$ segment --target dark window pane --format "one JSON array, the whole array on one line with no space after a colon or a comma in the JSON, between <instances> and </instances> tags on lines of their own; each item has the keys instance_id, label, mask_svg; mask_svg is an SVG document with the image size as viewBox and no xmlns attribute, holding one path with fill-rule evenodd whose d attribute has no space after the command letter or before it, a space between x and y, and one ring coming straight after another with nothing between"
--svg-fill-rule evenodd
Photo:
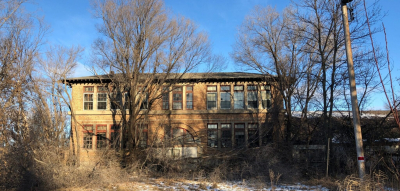
<instances>
[{"instance_id":1,"label":"dark window pane","mask_svg":"<svg viewBox=\"0 0 400 191\"><path fill-rule=\"evenodd\" d=\"M245 135L244 131L235 131L235 140L236 148L243 148L245 145Z\"/></svg>"},{"instance_id":2,"label":"dark window pane","mask_svg":"<svg viewBox=\"0 0 400 191\"><path fill-rule=\"evenodd\" d=\"M89 134L85 134L83 138L83 148L90 149L92 149L92 136Z\"/></svg>"},{"instance_id":3,"label":"dark window pane","mask_svg":"<svg viewBox=\"0 0 400 191\"><path fill-rule=\"evenodd\" d=\"M97 149L101 149L106 148L106 139L107 141L106 137L106 133L97 133Z\"/></svg>"}]
</instances>

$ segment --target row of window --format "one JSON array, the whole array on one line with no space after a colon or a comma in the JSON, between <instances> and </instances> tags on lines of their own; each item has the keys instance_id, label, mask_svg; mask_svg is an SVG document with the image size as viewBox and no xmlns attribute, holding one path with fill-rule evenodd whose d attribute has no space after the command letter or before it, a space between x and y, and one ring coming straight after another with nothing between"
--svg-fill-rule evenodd
<instances>
[{"instance_id":1,"label":"row of window","mask_svg":"<svg viewBox=\"0 0 400 191\"><path fill-rule=\"evenodd\" d=\"M83 125L83 148L90 149L103 149L108 147L111 148L116 148L120 146L120 126L118 125L105 125L102 124L98 125ZM147 138L148 140L147 131L147 125L141 125L139 128L141 133L139 139L139 146L144 147L147 145Z\"/></svg>"},{"instance_id":2,"label":"row of window","mask_svg":"<svg viewBox=\"0 0 400 191\"><path fill-rule=\"evenodd\" d=\"M245 109L245 105L244 86L242 85L233 85L233 97L231 94L231 85L221 85L219 95L220 102L219 109L231 109L231 99L233 99L233 109ZM258 90L256 85L247 85L247 109L258 109ZM217 90L217 86L207 86L207 109L209 110L218 109L217 105L218 95ZM260 90L262 108L266 109L271 106L271 96L270 85L261 86L261 92Z\"/></svg>"},{"instance_id":3,"label":"row of window","mask_svg":"<svg viewBox=\"0 0 400 191\"><path fill-rule=\"evenodd\" d=\"M233 96L232 94L230 85L220 85L219 97L216 84L211 86L207 86L207 110L220 109L232 109L231 103L231 99L233 99L233 109L245 109L245 93L243 85L233 85ZM193 110L193 86L186 86L185 94L183 92L183 86L173 87L172 94L172 110L183 110L183 95L186 96L186 110ZM258 90L256 85L247 85L247 109L258 109ZM124 102L124 108L128 108L129 104L129 93L119 93L110 96L116 101L111 102L111 109L116 109L120 108ZM94 104L94 86L84 87L84 110L93 110ZM262 108L266 109L271 106L271 96L270 85L260 86L261 88L260 92ZM98 87L97 96L97 110L107 110L107 95L105 87ZM170 93L167 86L163 89L162 100L162 109L166 110L170 109ZM146 93L143 99L140 109L148 109L148 94ZM218 105L218 99L220 99L219 106ZM145 90L141 90L139 94ZM123 102L123 96L125 101Z\"/></svg>"},{"instance_id":4,"label":"row of window","mask_svg":"<svg viewBox=\"0 0 400 191\"><path fill-rule=\"evenodd\" d=\"M247 141L248 147L255 147L259 146L259 132L257 124L247 124L247 132L245 129L245 124L241 123L235 123L232 129L232 124L221 124L218 129L218 124L207 124L207 146L213 148L243 148L246 146L246 131L248 137Z\"/></svg>"},{"instance_id":5,"label":"row of window","mask_svg":"<svg viewBox=\"0 0 400 191\"><path fill-rule=\"evenodd\" d=\"M207 124L207 146L213 148L244 148L246 144L250 147L255 147L259 146L259 132L257 124L247 124L247 131L245 129L245 123L235 123L232 129L232 124L220 124L220 128L217 124ZM83 125L83 148L90 149L94 149L115 148L119 147L120 141L120 125L105 125L101 124L99 125ZM164 141L170 141L169 144L178 145L184 145L201 142L199 140L195 140L194 136L188 131L182 128L174 128L166 131L165 130ZM148 144L148 132L147 125L139 125L139 132L141 132L139 138L139 147L146 147ZM247 144L246 141L246 134L247 133Z\"/></svg>"}]
</instances>

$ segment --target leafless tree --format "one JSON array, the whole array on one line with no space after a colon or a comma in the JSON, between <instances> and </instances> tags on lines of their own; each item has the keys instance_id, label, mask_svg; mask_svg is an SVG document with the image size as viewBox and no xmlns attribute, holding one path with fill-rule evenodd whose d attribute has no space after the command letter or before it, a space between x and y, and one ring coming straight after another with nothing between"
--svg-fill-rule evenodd
<instances>
[{"instance_id":1,"label":"leafless tree","mask_svg":"<svg viewBox=\"0 0 400 191\"><path fill-rule=\"evenodd\" d=\"M139 143L139 135L138 125L149 112L155 100L161 98L162 93L169 90L163 89L164 85L168 87L176 82L186 73L205 63L213 63L218 61L218 57L212 57L207 35L202 32L198 32L195 23L183 17L172 17L161 0L93 0L92 4L95 17L101 19L102 23L98 26L98 30L102 36L93 43L93 62L96 67L95 74L105 74L112 82L108 84L110 92L109 97L118 115L122 116L122 131L127 131L128 133L124 140L128 140L128 147L136 147ZM125 102L121 101L121 93L125 92ZM114 76L111 72L115 72Z\"/></svg>"},{"instance_id":2,"label":"leafless tree","mask_svg":"<svg viewBox=\"0 0 400 191\"><path fill-rule=\"evenodd\" d=\"M232 56L236 62L248 68L264 74L272 74L277 76L276 87L275 87L283 98L287 121L286 139L289 143L292 138L292 109L296 106L293 102L295 92L299 88L299 84L306 75L308 68L310 74L312 67L307 68L303 65L307 63L302 50L305 42L302 38L301 31L302 26L292 22L289 14L292 10L288 8L281 14L271 7L262 8L257 6L250 15L246 17L245 21L239 29L237 39Z\"/></svg>"}]
</instances>

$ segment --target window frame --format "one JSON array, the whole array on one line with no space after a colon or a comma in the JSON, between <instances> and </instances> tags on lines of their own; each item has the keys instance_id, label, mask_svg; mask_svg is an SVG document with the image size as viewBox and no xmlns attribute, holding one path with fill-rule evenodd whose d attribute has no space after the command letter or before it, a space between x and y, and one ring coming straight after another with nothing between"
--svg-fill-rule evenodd
<instances>
[{"instance_id":1,"label":"window frame","mask_svg":"<svg viewBox=\"0 0 400 191\"><path fill-rule=\"evenodd\" d=\"M83 110L94 110L94 86L83 86ZM92 103L92 108L90 109L86 109L85 104L86 103ZM84 99L86 99L85 95L91 95L91 99L92 99L91 101L87 101ZM92 90L90 91L85 89L87 88L92 88Z\"/></svg>"},{"instance_id":2,"label":"window frame","mask_svg":"<svg viewBox=\"0 0 400 191\"><path fill-rule=\"evenodd\" d=\"M187 110L192 110L194 109L193 104L193 102L194 98L193 100L194 92L193 94L194 90L193 89L194 87L190 85L191 86L186 86L185 89L186 92L185 93L186 98L185 96L186 101L185 99L186 103L185 108ZM191 94L191 100L188 100L188 94ZM191 108L188 108L188 103L191 103ZM191 90L188 90L188 87L191 87Z\"/></svg>"},{"instance_id":3,"label":"window frame","mask_svg":"<svg viewBox=\"0 0 400 191\"><path fill-rule=\"evenodd\" d=\"M233 144L231 143L233 143L232 138L232 124L228 123L221 123L221 129L220 127L221 133L221 139L220 137L221 143L221 148L232 148ZM229 132L229 139L228 137L224 137L224 132ZM229 125L229 128L223 128L224 125ZM225 145L226 141L230 141L229 142L228 146Z\"/></svg>"},{"instance_id":4,"label":"window frame","mask_svg":"<svg viewBox=\"0 0 400 191\"><path fill-rule=\"evenodd\" d=\"M245 93L244 89L244 85L234 85L234 109L245 109L245 99L244 95L245 97L244 91ZM242 93L243 100L241 100L242 107L241 108L237 108L235 107L236 103L235 94L237 93ZM235 87L242 87L242 89L240 90L236 90Z\"/></svg>"},{"instance_id":5,"label":"window frame","mask_svg":"<svg viewBox=\"0 0 400 191\"><path fill-rule=\"evenodd\" d=\"M143 92L145 94L145 98L143 99L139 109L142 110L147 110L149 107L149 95L147 91L147 87L143 86L138 86L137 94L138 96L142 96Z\"/></svg>"},{"instance_id":6,"label":"window frame","mask_svg":"<svg viewBox=\"0 0 400 191\"><path fill-rule=\"evenodd\" d=\"M162 110L169 110L170 108L170 94L169 87L165 86L163 87L162 88ZM165 105L164 106L165 102L167 107L166 108L164 107ZM164 98L166 97L167 99Z\"/></svg>"},{"instance_id":7,"label":"window frame","mask_svg":"<svg viewBox=\"0 0 400 191\"><path fill-rule=\"evenodd\" d=\"M231 96L231 85L221 85L220 88L220 109L230 109L232 108L231 99L232 101ZM225 95L226 93L229 94L229 101L223 101L222 99L223 95L222 97L223 92ZM228 102L229 104L229 108L224 108L222 102ZM229 87L229 90L223 90L222 91L223 87Z\"/></svg>"},{"instance_id":8,"label":"window frame","mask_svg":"<svg viewBox=\"0 0 400 191\"><path fill-rule=\"evenodd\" d=\"M248 84L246 90L247 88L247 109L258 109L258 89L256 85L250 84ZM252 100L253 103L255 101L256 103L255 102L255 107L250 107L251 104L249 104L250 100L249 99L250 95L249 97L249 93L255 93L255 97L256 99L257 100ZM253 89L249 90L249 87L255 87L255 89Z\"/></svg>"},{"instance_id":9,"label":"window frame","mask_svg":"<svg viewBox=\"0 0 400 191\"><path fill-rule=\"evenodd\" d=\"M146 148L148 145L148 124L139 124L138 127L139 132L138 137L137 137L139 141L139 145L138 146L142 148ZM145 144L142 144L142 142L145 137Z\"/></svg>"},{"instance_id":10,"label":"window frame","mask_svg":"<svg viewBox=\"0 0 400 191\"><path fill-rule=\"evenodd\" d=\"M218 148L218 123L207 123L207 147L210 148ZM210 138L210 132L215 132L216 134L216 138L214 139ZM210 129L209 126L212 125L216 125L216 128L215 129L213 128ZM210 142L211 143L214 142L214 146L210 146Z\"/></svg>"},{"instance_id":11,"label":"window frame","mask_svg":"<svg viewBox=\"0 0 400 191\"><path fill-rule=\"evenodd\" d=\"M246 144L245 129L245 123L235 123L234 126L234 147L237 148L245 148ZM243 142L240 146L238 143L236 135L237 132L243 132ZM237 125L243 125L243 128L237 128Z\"/></svg>"},{"instance_id":12,"label":"window frame","mask_svg":"<svg viewBox=\"0 0 400 191\"><path fill-rule=\"evenodd\" d=\"M83 124L82 127L83 134L82 141L83 141L82 144L82 148L86 149L92 149L94 148L93 141L93 124ZM90 125L91 129L92 130L88 130L84 127L89 127ZM90 140L85 140L85 137L90 137ZM89 148L87 147L88 144L91 147Z\"/></svg>"},{"instance_id":13,"label":"window frame","mask_svg":"<svg viewBox=\"0 0 400 191\"><path fill-rule=\"evenodd\" d=\"M259 147L259 130L258 126L260 126L256 123L248 123L247 127L248 135L248 145L250 148L255 147ZM253 125L256 127L254 128L250 128L251 125ZM256 132L253 134L251 134L251 132Z\"/></svg>"},{"instance_id":14,"label":"window frame","mask_svg":"<svg viewBox=\"0 0 400 191\"><path fill-rule=\"evenodd\" d=\"M218 100L217 85L208 85L206 90L207 90L206 104L207 110L214 110L218 109ZM215 95L215 99L214 101L210 101L208 99L208 95L210 94L211 96L211 94ZM209 105L209 102L216 102L215 103L215 107L211 107L210 109ZM215 87L215 90L209 90L210 87Z\"/></svg>"},{"instance_id":15,"label":"window frame","mask_svg":"<svg viewBox=\"0 0 400 191\"><path fill-rule=\"evenodd\" d=\"M262 85L260 89L262 90L260 91L261 97L261 104L263 109L267 109L271 108L272 104L272 96L271 85L265 84L266 85ZM265 91L265 95L266 101L264 105L264 99L263 94ZM269 99L267 98L268 96L268 92L269 94ZM268 87L268 88L265 87L269 86Z\"/></svg>"},{"instance_id":16,"label":"window frame","mask_svg":"<svg viewBox=\"0 0 400 191\"><path fill-rule=\"evenodd\" d=\"M110 127L109 140L109 144L110 148L117 148L121 145L119 145L120 141L121 141L119 136L120 136L120 134L121 126L118 124L111 124ZM113 139L116 137L119 137L119 138L120 139L116 138L116 141ZM113 133L117 135L118 136L113 136L112 137ZM114 140L116 143L117 144L114 144ZM115 126L118 128L113 128Z\"/></svg>"},{"instance_id":17,"label":"window frame","mask_svg":"<svg viewBox=\"0 0 400 191\"><path fill-rule=\"evenodd\" d=\"M107 124L96 124L96 134L95 132L96 140L96 150L99 149L99 150L102 149L106 149L108 145L107 140L108 140L107 136L107 132L108 126ZM99 147L98 142L99 144L98 136L99 138L98 134L100 133L105 135L104 139L100 140L104 143L104 146L100 148ZM106 127L105 130L99 130L98 127L100 126L104 126Z\"/></svg>"},{"instance_id":18,"label":"window frame","mask_svg":"<svg viewBox=\"0 0 400 191\"><path fill-rule=\"evenodd\" d=\"M183 86L174 86L172 92L172 109L175 110L183 110ZM173 106L175 106L174 103L180 103L180 109L177 109ZM180 100L175 101L177 100L175 100L175 95L174 97L175 94L180 95ZM180 91L177 91L176 88L180 88Z\"/></svg>"}]
</instances>

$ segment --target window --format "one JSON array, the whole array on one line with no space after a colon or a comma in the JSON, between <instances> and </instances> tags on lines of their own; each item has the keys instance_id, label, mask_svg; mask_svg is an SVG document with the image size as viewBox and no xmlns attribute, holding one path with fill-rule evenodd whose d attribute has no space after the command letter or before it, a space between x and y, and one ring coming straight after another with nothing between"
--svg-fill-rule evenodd
<instances>
[{"instance_id":1,"label":"window","mask_svg":"<svg viewBox=\"0 0 400 191\"><path fill-rule=\"evenodd\" d=\"M258 147L259 145L259 136L258 125L256 124L248 124L248 137L249 147Z\"/></svg>"},{"instance_id":2,"label":"window","mask_svg":"<svg viewBox=\"0 0 400 191\"><path fill-rule=\"evenodd\" d=\"M217 94L216 90L217 92L216 86L208 86L207 89L207 109L210 110L217 109Z\"/></svg>"},{"instance_id":3,"label":"window","mask_svg":"<svg viewBox=\"0 0 400 191\"><path fill-rule=\"evenodd\" d=\"M148 93L146 91L146 87L139 87L138 93L139 99L138 101L141 101L140 105L140 109L143 110L149 109L148 108Z\"/></svg>"},{"instance_id":4,"label":"window","mask_svg":"<svg viewBox=\"0 0 400 191\"><path fill-rule=\"evenodd\" d=\"M245 145L245 130L244 126L246 125L242 124L235 124L234 132L235 144L236 148L243 148Z\"/></svg>"},{"instance_id":5,"label":"window","mask_svg":"<svg viewBox=\"0 0 400 191\"><path fill-rule=\"evenodd\" d=\"M231 109L231 99L230 86L221 86L220 99L221 99L220 102L220 108L223 109Z\"/></svg>"},{"instance_id":6,"label":"window","mask_svg":"<svg viewBox=\"0 0 400 191\"><path fill-rule=\"evenodd\" d=\"M97 109L100 110L106 110L107 106L107 94L105 93L98 93L97 96Z\"/></svg>"},{"instance_id":7,"label":"window","mask_svg":"<svg viewBox=\"0 0 400 191\"><path fill-rule=\"evenodd\" d=\"M191 110L193 109L193 87L191 86L186 86L186 109Z\"/></svg>"},{"instance_id":8,"label":"window","mask_svg":"<svg viewBox=\"0 0 400 191\"><path fill-rule=\"evenodd\" d=\"M93 99L94 87L92 86L87 86L85 87L84 88L84 110L93 110Z\"/></svg>"},{"instance_id":9,"label":"window","mask_svg":"<svg viewBox=\"0 0 400 191\"><path fill-rule=\"evenodd\" d=\"M111 109L113 109L113 110L122 108L122 93L120 92L116 93L111 94Z\"/></svg>"},{"instance_id":10,"label":"window","mask_svg":"<svg viewBox=\"0 0 400 191\"><path fill-rule=\"evenodd\" d=\"M267 109L271 107L271 96L270 85L264 85L266 86L261 86L261 93L262 101L262 105L264 109Z\"/></svg>"},{"instance_id":11,"label":"window","mask_svg":"<svg viewBox=\"0 0 400 191\"><path fill-rule=\"evenodd\" d=\"M244 97L243 86L234 86L234 109L244 109Z\"/></svg>"},{"instance_id":12,"label":"window","mask_svg":"<svg viewBox=\"0 0 400 191\"><path fill-rule=\"evenodd\" d=\"M168 87L163 87L162 100L162 109L167 110L169 109L169 91Z\"/></svg>"},{"instance_id":13,"label":"window","mask_svg":"<svg viewBox=\"0 0 400 191\"><path fill-rule=\"evenodd\" d=\"M221 124L221 147L224 148L231 148L232 146L232 133L231 124Z\"/></svg>"},{"instance_id":14,"label":"window","mask_svg":"<svg viewBox=\"0 0 400 191\"><path fill-rule=\"evenodd\" d=\"M252 85L248 85L247 88L247 96L248 108L251 109L256 109L258 108L257 93L257 86Z\"/></svg>"},{"instance_id":15,"label":"window","mask_svg":"<svg viewBox=\"0 0 400 191\"><path fill-rule=\"evenodd\" d=\"M93 132L93 125L83 125L83 134L84 132L83 139L83 148L90 149L92 149L92 144L93 136L92 138Z\"/></svg>"},{"instance_id":16,"label":"window","mask_svg":"<svg viewBox=\"0 0 400 191\"><path fill-rule=\"evenodd\" d=\"M96 148L98 149L102 149L106 148L107 140L106 134L107 132L107 125L97 125L96 128Z\"/></svg>"},{"instance_id":17,"label":"window","mask_svg":"<svg viewBox=\"0 0 400 191\"><path fill-rule=\"evenodd\" d=\"M176 110L181 110L182 108L182 87L174 87L173 92L173 109Z\"/></svg>"},{"instance_id":18,"label":"window","mask_svg":"<svg viewBox=\"0 0 400 191\"><path fill-rule=\"evenodd\" d=\"M208 138L207 146L209 147L216 148L218 147L218 127L217 129L218 125L216 124L208 124L207 128L208 130L208 134L207 132Z\"/></svg>"},{"instance_id":19,"label":"window","mask_svg":"<svg viewBox=\"0 0 400 191\"><path fill-rule=\"evenodd\" d=\"M113 125L111 126L110 135L110 147L113 148L118 148L120 144L120 126L118 125Z\"/></svg>"},{"instance_id":20,"label":"window","mask_svg":"<svg viewBox=\"0 0 400 191\"><path fill-rule=\"evenodd\" d=\"M142 125L139 125L139 133L140 131L139 138L139 147L145 148L146 146L147 148L148 134L148 126L144 124L140 124Z\"/></svg>"}]
</instances>

